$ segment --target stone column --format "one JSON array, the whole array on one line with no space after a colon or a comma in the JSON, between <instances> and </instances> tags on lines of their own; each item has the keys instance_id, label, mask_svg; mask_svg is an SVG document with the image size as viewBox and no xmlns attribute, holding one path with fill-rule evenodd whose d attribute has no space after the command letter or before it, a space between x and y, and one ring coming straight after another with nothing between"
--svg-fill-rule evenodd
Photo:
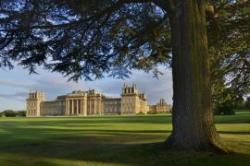
<instances>
[{"instance_id":1,"label":"stone column","mask_svg":"<svg viewBox=\"0 0 250 166\"><path fill-rule=\"evenodd\" d=\"M83 115L83 98L81 98L79 102L80 102L80 115Z\"/></svg>"},{"instance_id":2,"label":"stone column","mask_svg":"<svg viewBox=\"0 0 250 166\"><path fill-rule=\"evenodd\" d=\"M101 114L102 115L104 115L104 102L101 96L100 100Z\"/></svg>"},{"instance_id":3,"label":"stone column","mask_svg":"<svg viewBox=\"0 0 250 166\"><path fill-rule=\"evenodd\" d=\"M98 108L97 105L98 107L97 103L97 99L95 97L94 104L94 109L95 115L98 114Z\"/></svg>"},{"instance_id":4,"label":"stone column","mask_svg":"<svg viewBox=\"0 0 250 166\"><path fill-rule=\"evenodd\" d=\"M68 115L72 114L71 113L71 100L69 98L68 103Z\"/></svg>"},{"instance_id":5,"label":"stone column","mask_svg":"<svg viewBox=\"0 0 250 166\"><path fill-rule=\"evenodd\" d=\"M65 99L65 115L67 115L67 99Z\"/></svg>"},{"instance_id":6,"label":"stone column","mask_svg":"<svg viewBox=\"0 0 250 166\"><path fill-rule=\"evenodd\" d=\"M68 110L69 108L69 116L71 113L71 100L69 99L68 101L69 105Z\"/></svg>"},{"instance_id":7,"label":"stone column","mask_svg":"<svg viewBox=\"0 0 250 166\"><path fill-rule=\"evenodd\" d=\"M82 111L81 98L78 100L79 109L78 114L80 115Z\"/></svg>"},{"instance_id":8,"label":"stone column","mask_svg":"<svg viewBox=\"0 0 250 166\"><path fill-rule=\"evenodd\" d=\"M90 115L94 114L92 112L92 98L90 98L89 105L89 111Z\"/></svg>"},{"instance_id":9,"label":"stone column","mask_svg":"<svg viewBox=\"0 0 250 166\"><path fill-rule=\"evenodd\" d=\"M92 109L91 111L92 103L91 99L90 97L89 102L88 111L91 116L92 113Z\"/></svg>"},{"instance_id":10,"label":"stone column","mask_svg":"<svg viewBox=\"0 0 250 166\"><path fill-rule=\"evenodd\" d=\"M68 104L68 109L67 107L68 113L69 116L70 114L70 101L69 98L67 102Z\"/></svg>"},{"instance_id":11,"label":"stone column","mask_svg":"<svg viewBox=\"0 0 250 166\"><path fill-rule=\"evenodd\" d=\"M79 101L78 99L74 100L76 101L76 108L75 112L76 110L75 114L78 115L79 111L79 103L78 105Z\"/></svg>"},{"instance_id":12,"label":"stone column","mask_svg":"<svg viewBox=\"0 0 250 166\"><path fill-rule=\"evenodd\" d=\"M76 108L77 100L75 98L73 101L73 115L76 115Z\"/></svg>"},{"instance_id":13,"label":"stone column","mask_svg":"<svg viewBox=\"0 0 250 166\"><path fill-rule=\"evenodd\" d=\"M98 115L99 110L98 109L98 102L96 98L95 101L95 115Z\"/></svg>"},{"instance_id":14,"label":"stone column","mask_svg":"<svg viewBox=\"0 0 250 166\"><path fill-rule=\"evenodd\" d=\"M94 100L95 99L91 99L91 108L90 106L91 110L91 115L93 115L95 110L95 106L94 103L95 105Z\"/></svg>"},{"instance_id":15,"label":"stone column","mask_svg":"<svg viewBox=\"0 0 250 166\"><path fill-rule=\"evenodd\" d=\"M94 113L96 116L97 112L97 106L96 97L94 100Z\"/></svg>"},{"instance_id":16,"label":"stone column","mask_svg":"<svg viewBox=\"0 0 250 166\"><path fill-rule=\"evenodd\" d=\"M84 116L87 116L87 96L84 97L83 105L83 109L84 113L83 111Z\"/></svg>"},{"instance_id":17,"label":"stone column","mask_svg":"<svg viewBox=\"0 0 250 166\"><path fill-rule=\"evenodd\" d=\"M68 106L67 104L67 115L70 115L70 100L68 98L67 102Z\"/></svg>"},{"instance_id":18,"label":"stone column","mask_svg":"<svg viewBox=\"0 0 250 166\"><path fill-rule=\"evenodd\" d=\"M69 106L69 115L71 115L72 107L72 100L70 98L69 103L70 103Z\"/></svg>"},{"instance_id":19,"label":"stone column","mask_svg":"<svg viewBox=\"0 0 250 166\"><path fill-rule=\"evenodd\" d=\"M75 100L71 99L71 113L69 114L73 115L74 113L74 101Z\"/></svg>"},{"instance_id":20,"label":"stone column","mask_svg":"<svg viewBox=\"0 0 250 166\"><path fill-rule=\"evenodd\" d=\"M81 98L78 99L78 104L79 110L78 111L78 115L80 115L82 111L80 110L82 109L81 102Z\"/></svg>"},{"instance_id":21,"label":"stone column","mask_svg":"<svg viewBox=\"0 0 250 166\"><path fill-rule=\"evenodd\" d=\"M99 110L98 114L101 115L102 113L102 104L101 106L102 102L101 104L101 98L99 96L98 101L98 112Z\"/></svg>"},{"instance_id":22,"label":"stone column","mask_svg":"<svg viewBox=\"0 0 250 166\"><path fill-rule=\"evenodd\" d=\"M77 114L76 113L76 99L74 99L73 102L73 115Z\"/></svg>"},{"instance_id":23,"label":"stone column","mask_svg":"<svg viewBox=\"0 0 250 166\"><path fill-rule=\"evenodd\" d=\"M68 115L69 115L69 101L70 100L66 99L65 104L65 114Z\"/></svg>"}]
</instances>

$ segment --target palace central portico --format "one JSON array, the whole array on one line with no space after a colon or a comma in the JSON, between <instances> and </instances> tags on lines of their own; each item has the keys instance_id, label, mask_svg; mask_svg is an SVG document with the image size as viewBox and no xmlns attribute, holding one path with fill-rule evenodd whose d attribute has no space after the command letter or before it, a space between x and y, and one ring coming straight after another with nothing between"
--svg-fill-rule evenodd
<instances>
[{"instance_id":1,"label":"palace central portico","mask_svg":"<svg viewBox=\"0 0 250 166\"><path fill-rule=\"evenodd\" d=\"M81 115L86 116L87 114L87 94L84 92L80 91L78 92L74 92L66 96L65 97L65 106L66 110L65 111L65 115Z\"/></svg>"}]
</instances>

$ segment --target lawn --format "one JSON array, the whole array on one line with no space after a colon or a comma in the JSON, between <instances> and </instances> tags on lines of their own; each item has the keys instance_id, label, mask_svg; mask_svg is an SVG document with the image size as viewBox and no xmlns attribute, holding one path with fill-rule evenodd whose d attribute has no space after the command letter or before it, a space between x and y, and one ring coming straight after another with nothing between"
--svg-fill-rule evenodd
<instances>
[{"instance_id":1,"label":"lawn","mask_svg":"<svg viewBox=\"0 0 250 166\"><path fill-rule=\"evenodd\" d=\"M145 166L149 165L158 166L162 165L177 166L193 165L202 166L238 166L250 165L250 111L242 111L233 116L216 116L216 126L226 144L238 153L223 155L197 152L187 153L183 151L171 151L165 148L163 142L169 135L172 128L170 115L130 116L84 117L30 118L0 118L0 166L35 166L46 165L57 166L62 165L66 166L95 165L124 165Z\"/></svg>"}]
</instances>

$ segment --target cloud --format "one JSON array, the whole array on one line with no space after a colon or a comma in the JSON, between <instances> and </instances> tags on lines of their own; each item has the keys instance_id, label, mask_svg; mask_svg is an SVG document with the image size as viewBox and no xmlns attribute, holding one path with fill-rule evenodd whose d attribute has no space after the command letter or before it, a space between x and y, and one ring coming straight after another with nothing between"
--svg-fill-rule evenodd
<instances>
[{"instance_id":1,"label":"cloud","mask_svg":"<svg viewBox=\"0 0 250 166\"><path fill-rule=\"evenodd\" d=\"M24 101L28 94L27 92L16 92L18 93L10 94L0 94L0 98L8 99L9 100L13 100L14 99L18 101Z\"/></svg>"},{"instance_id":2,"label":"cloud","mask_svg":"<svg viewBox=\"0 0 250 166\"><path fill-rule=\"evenodd\" d=\"M22 88L29 89L29 87L32 85L25 83L21 83L16 81L6 80L0 80L0 85L14 87Z\"/></svg>"},{"instance_id":3,"label":"cloud","mask_svg":"<svg viewBox=\"0 0 250 166\"><path fill-rule=\"evenodd\" d=\"M34 90L42 91L44 92L49 100L54 99L56 96L66 94L64 93L69 93L70 91L83 89L83 86L82 88L81 84L73 82L67 82L66 79L63 78L58 76L50 77L43 77L35 81L30 87L30 91L36 91Z\"/></svg>"}]
</instances>

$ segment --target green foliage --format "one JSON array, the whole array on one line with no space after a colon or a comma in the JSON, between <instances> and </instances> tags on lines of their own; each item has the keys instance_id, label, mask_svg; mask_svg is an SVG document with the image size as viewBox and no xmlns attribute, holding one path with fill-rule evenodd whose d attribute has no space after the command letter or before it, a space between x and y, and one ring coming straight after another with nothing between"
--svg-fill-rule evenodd
<instances>
[{"instance_id":1,"label":"green foliage","mask_svg":"<svg viewBox=\"0 0 250 166\"><path fill-rule=\"evenodd\" d=\"M26 111L24 110L19 110L21 111L17 111L16 114L17 117L25 117L26 115Z\"/></svg>"},{"instance_id":2,"label":"green foliage","mask_svg":"<svg viewBox=\"0 0 250 166\"><path fill-rule=\"evenodd\" d=\"M148 111L147 114L157 114L157 112L153 111Z\"/></svg>"},{"instance_id":3,"label":"green foliage","mask_svg":"<svg viewBox=\"0 0 250 166\"><path fill-rule=\"evenodd\" d=\"M146 71L154 70L158 64L167 64L170 59L169 53L171 52L170 43L170 35L168 19L161 8L157 8L156 4L148 2L135 3L131 1L98 0L61 1L50 0L42 1L18 0L14 1L4 0L0 2L0 15L4 15L0 19L0 35L0 55L0 66L7 66L11 67L11 60L17 61L34 73L37 65L43 65L47 69L55 72L59 72L75 80L82 78L90 80L102 78L105 74L110 76L127 77L132 68L138 69L142 69Z\"/></svg>"},{"instance_id":4,"label":"green foliage","mask_svg":"<svg viewBox=\"0 0 250 166\"><path fill-rule=\"evenodd\" d=\"M213 107L216 109L222 107L231 107L232 109L235 108L242 108L244 101L243 96L241 96L238 92L233 89L233 87L226 87L222 78L221 80L217 82L212 85L212 93Z\"/></svg>"},{"instance_id":5,"label":"green foliage","mask_svg":"<svg viewBox=\"0 0 250 166\"><path fill-rule=\"evenodd\" d=\"M250 109L250 97L248 97L245 103L245 108Z\"/></svg>"},{"instance_id":6,"label":"green foliage","mask_svg":"<svg viewBox=\"0 0 250 166\"><path fill-rule=\"evenodd\" d=\"M131 68L142 69L146 71L154 70L157 64L168 64L171 59L171 37L168 11L165 11L179 4L169 4L163 0L134 1L92 0L66 1L56 1L52 0L40 1L18 0L14 1L2 0L0 4L0 23L1 38L0 49L0 66L11 66L11 60L18 61L25 67L29 68L34 73L37 65L43 65L50 70L60 72L74 79L85 78L85 79L100 78L106 73L112 76L128 76ZM208 31L209 47L214 65L213 66L220 70L226 66L227 70L226 74L232 74L238 78L241 74L237 71L242 71L246 74L249 69L245 60L249 59L249 1L210 1L215 9L215 13L210 13L208 19ZM239 83L250 76L246 76L243 80L234 80Z\"/></svg>"},{"instance_id":7,"label":"green foliage","mask_svg":"<svg viewBox=\"0 0 250 166\"><path fill-rule=\"evenodd\" d=\"M140 112L135 115L145 115L145 113L144 112Z\"/></svg>"},{"instance_id":8,"label":"green foliage","mask_svg":"<svg viewBox=\"0 0 250 166\"><path fill-rule=\"evenodd\" d=\"M6 117L15 117L16 116L16 112L12 110L6 110L2 112L2 115Z\"/></svg>"},{"instance_id":9,"label":"green foliage","mask_svg":"<svg viewBox=\"0 0 250 166\"><path fill-rule=\"evenodd\" d=\"M19 111L10 110L6 110L0 113L0 118L1 116L6 117L25 117L26 115L26 111L23 110Z\"/></svg>"},{"instance_id":10,"label":"green foliage","mask_svg":"<svg viewBox=\"0 0 250 166\"><path fill-rule=\"evenodd\" d=\"M232 106L231 105L227 105L226 104L218 106L215 108L214 114L217 115L235 115L235 112Z\"/></svg>"},{"instance_id":11,"label":"green foliage","mask_svg":"<svg viewBox=\"0 0 250 166\"><path fill-rule=\"evenodd\" d=\"M250 1L238 0L240 1L221 1L216 0L212 2L215 8L215 14L213 18L209 19L208 34L209 46L211 69L212 92L214 104L218 105L218 103L225 103L224 99L225 100L229 101L236 106L241 104L243 97L249 93L250 93L250 67L249 63L250 59L250 52L249 48L250 44L250 33L249 29L250 25Z\"/></svg>"}]
</instances>

